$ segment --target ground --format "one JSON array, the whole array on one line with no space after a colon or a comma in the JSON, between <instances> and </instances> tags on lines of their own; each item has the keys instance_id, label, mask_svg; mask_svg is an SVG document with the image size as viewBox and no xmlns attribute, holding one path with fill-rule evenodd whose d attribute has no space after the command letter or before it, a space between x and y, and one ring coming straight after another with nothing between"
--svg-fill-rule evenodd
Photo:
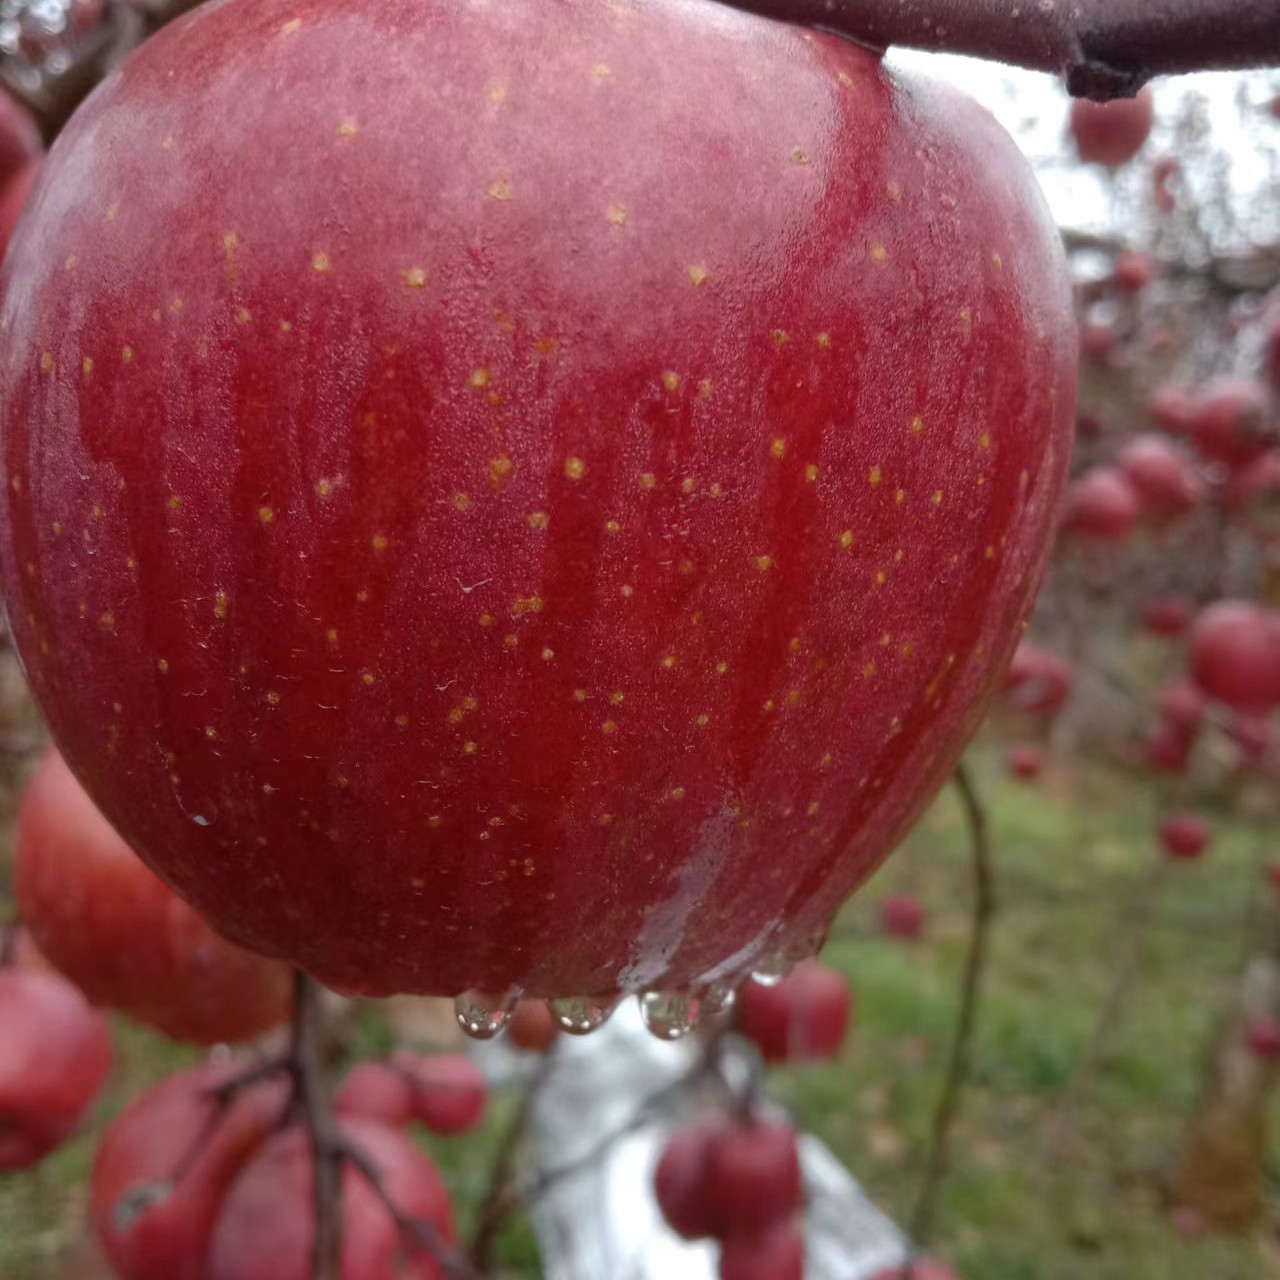
<instances>
[{"instance_id":1,"label":"ground","mask_svg":"<svg viewBox=\"0 0 1280 1280\"><path fill-rule=\"evenodd\" d=\"M1258 867L1280 843L1276 828L1245 827L1222 833L1203 863L1172 866L1164 881L1142 968L1107 1064L1081 1111L1069 1161L1047 1169L1043 1156L1045 1132L1112 979L1126 901L1153 856L1153 801L1115 772L1085 777L1054 771L1032 787L1004 779L994 749L974 752L975 773L990 805L1001 898L973 1061L974 1077L955 1131L953 1169L939 1206L936 1249L967 1280L1259 1280L1280 1276L1280 1247L1273 1227L1245 1238L1184 1239L1172 1229L1160 1185L1195 1098L1211 1028L1244 954L1244 904L1262 883ZM903 849L847 909L824 955L853 980L857 997L856 1024L839 1063L774 1075L773 1094L834 1148L880 1205L901 1222L910 1214L950 1031L966 941L969 889L965 835L953 796L945 793ZM147 1033L121 1025L119 1072L96 1126L30 1176L0 1179L0 1280L99 1280L83 1228L84 1194L96 1131L139 1086L191 1058ZM511 1113L511 1100L501 1100L479 1138L434 1142L466 1226L475 1214L497 1138ZM877 903L896 892L916 893L929 911L925 938L914 944L884 939L877 928ZM536 1254L527 1231L516 1223L499 1251L514 1276L537 1277ZM385 1033L378 1015L362 1015L358 1038L370 1046Z\"/></svg>"}]
</instances>

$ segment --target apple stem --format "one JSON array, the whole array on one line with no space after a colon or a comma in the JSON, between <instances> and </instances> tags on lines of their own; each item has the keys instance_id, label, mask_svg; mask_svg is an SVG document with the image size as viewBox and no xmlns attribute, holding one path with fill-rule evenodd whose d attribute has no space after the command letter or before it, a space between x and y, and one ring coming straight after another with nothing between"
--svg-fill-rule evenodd
<instances>
[{"instance_id":1,"label":"apple stem","mask_svg":"<svg viewBox=\"0 0 1280 1280\"><path fill-rule=\"evenodd\" d=\"M960 763L954 771L953 781L960 800L968 836L973 894L968 948L962 977L958 1013L942 1089L933 1115L923 1177L909 1222L908 1235L914 1247L924 1246L932 1236L939 1193L949 1168L949 1144L952 1127L959 1112L970 1071L972 1044L988 954L990 928L996 909L996 882L987 808L965 763ZM913 1264L909 1257L902 1273L909 1280Z\"/></svg>"}]
</instances>

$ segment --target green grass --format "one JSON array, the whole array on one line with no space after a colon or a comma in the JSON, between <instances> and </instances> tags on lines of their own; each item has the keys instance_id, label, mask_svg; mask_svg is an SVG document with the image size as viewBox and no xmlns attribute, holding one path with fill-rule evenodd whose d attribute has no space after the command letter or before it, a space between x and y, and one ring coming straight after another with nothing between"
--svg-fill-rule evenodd
<instances>
[{"instance_id":1,"label":"green grass","mask_svg":"<svg viewBox=\"0 0 1280 1280\"><path fill-rule=\"evenodd\" d=\"M1124 910L1154 854L1152 800L1121 777L1051 778L1032 788L1009 782L978 752L977 777L990 803L1000 902L973 1055L973 1075L953 1137L953 1170L940 1199L936 1248L968 1280L1259 1280L1280 1275L1279 1251L1262 1230L1252 1237L1184 1241L1170 1229L1161 1178L1184 1132L1216 1011L1236 976L1244 952L1239 913L1250 892L1261 891L1256 853L1272 831L1222 830L1202 863L1171 867L1161 888L1140 974L1105 1067L1080 1114L1071 1160L1063 1168L1044 1168L1043 1137L1113 976ZM854 1170L873 1198L901 1221L909 1215L955 1014L958 980L967 944L968 852L958 807L945 793L900 852L845 911L824 954L856 987L856 1025L839 1063L774 1075L772 1090ZM59 1263L81 1230L84 1186L95 1138L91 1132L50 1159L37 1175L0 1181L0 1278L10 1280L73 1280ZM513 1103L500 1098L478 1136L429 1144L455 1196L462 1226L469 1230ZM110 1116L140 1084L188 1061L154 1036L125 1029L116 1086L102 1113ZM898 891L916 893L928 907L927 935L914 945L884 939L875 924L879 900ZM510 1276L537 1277L536 1249L525 1225L517 1221L504 1234L497 1254ZM385 1026L372 1014L357 1023L360 1052L385 1047Z\"/></svg>"}]
</instances>

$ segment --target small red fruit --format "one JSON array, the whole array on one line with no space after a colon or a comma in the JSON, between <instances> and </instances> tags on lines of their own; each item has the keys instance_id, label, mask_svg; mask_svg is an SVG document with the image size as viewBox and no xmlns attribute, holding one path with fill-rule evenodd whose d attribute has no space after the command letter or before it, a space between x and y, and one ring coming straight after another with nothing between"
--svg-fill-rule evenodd
<instances>
[{"instance_id":1,"label":"small red fruit","mask_svg":"<svg viewBox=\"0 0 1280 1280\"><path fill-rule=\"evenodd\" d=\"M1266 390L1259 382L1246 380L1221 380L1207 386L1199 399L1189 426L1190 437L1203 458L1235 468L1247 465L1277 442L1277 434Z\"/></svg>"},{"instance_id":2,"label":"small red fruit","mask_svg":"<svg viewBox=\"0 0 1280 1280\"><path fill-rule=\"evenodd\" d=\"M1160 718L1173 727L1188 735L1194 735L1202 727L1207 709L1207 701L1203 693L1193 685L1184 683L1164 687L1157 695L1156 704Z\"/></svg>"},{"instance_id":3,"label":"small red fruit","mask_svg":"<svg viewBox=\"0 0 1280 1280\"><path fill-rule=\"evenodd\" d=\"M293 1127L271 1138L245 1167L224 1201L209 1253L207 1280L308 1280L315 1223L309 1137ZM343 1220L341 1277L345 1280L444 1280L444 1272L432 1256L398 1227L362 1173L346 1161L342 1173L341 1209ZM342 1137L366 1157L379 1174L387 1196L405 1216L425 1223L446 1247L454 1240L453 1211L435 1164L398 1131L372 1122L348 1120L341 1125Z\"/></svg>"},{"instance_id":4,"label":"small red fruit","mask_svg":"<svg viewBox=\"0 0 1280 1280\"><path fill-rule=\"evenodd\" d=\"M434 1055L428 1056L399 1051L391 1056L390 1066L404 1075L409 1084L413 1116L430 1130L441 1135L455 1135L473 1128L483 1116L487 1098L487 1085L484 1075L471 1059L461 1054Z\"/></svg>"},{"instance_id":5,"label":"small red fruit","mask_svg":"<svg viewBox=\"0 0 1280 1280\"><path fill-rule=\"evenodd\" d=\"M655 1169L654 1180L655 1197L664 1219L674 1232L687 1240L698 1240L716 1235L717 1225L707 1200L706 1177L708 1156L713 1142L721 1131L721 1125L703 1124L679 1130L669 1140Z\"/></svg>"},{"instance_id":6,"label":"small red fruit","mask_svg":"<svg viewBox=\"0 0 1280 1280\"><path fill-rule=\"evenodd\" d=\"M1223 491L1223 503L1228 512L1245 514L1253 526L1261 525L1265 530L1274 527L1280 508L1280 450L1272 448L1232 472L1228 478Z\"/></svg>"},{"instance_id":7,"label":"small red fruit","mask_svg":"<svg viewBox=\"0 0 1280 1280\"><path fill-rule=\"evenodd\" d=\"M892 937L905 940L914 940L922 936L925 920L924 908L917 898L907 896L894 896L884 900L881 907L881 923L886 934Z\"/></svg>"},{"instance_id":8,"label":"small red fruit","mask_svg":"<svg viewBox=\"0 0 1280 1280\"><path fill-rule=\"evenodd\" d=\"M1190 860L1198 858L1209 844L1211 832L1207 822L1199 815L1184 813L1169 816L1161 821L1159 828L1160 841L1166 853L1175 859Z\"/></svg>"},{"instance_id":9,"label":"small red fruit","mask_svg":"<svg viewBox=\"0 0 1280 1280\"><path fill-rule=\"evenodd\" d=\"M526 1051L542 1053L548 1050L558 1037L560 1030L551 1011L544 1000L522 999L517 1002L506 1024L506 1034L509 1041L517 1047Z\"/></svg>"},{"instance_id":10,"label":"small red fruit","mask_svg":"<svg viewBox=\"0 0 1280 1280\"><path fill-rule=\"evenodd\" d=\"M1189 661L1192 678L1207 695L1246 715L1264 716L1280 704L1280 614L1252 602L1232 600L1214 603L1199 614L1191 631Z\"/></svg>"},{"instance_id":11,"label":"small red fruit","mask_svg":"<svg viewBox=\"0 0 1280 1280\"><path fill-rule=\"evenodd\" d=\"M1057 715L1069 699L1074 683L1074 673L1068 661L1024 639L1019 645L1008 668L1004 685L1004 702L1022 712L1051 718Z\"/></svg>"},{"instance_id":12,"label":"small red fruit","mask_svg":"<svg viewBox=\"0 0 1280 1280\"><path fill-rule=\"evenodd\" d=\"M1193 615L1191 606L1185 601L1174 597L1162 597L1148 602L1143 608L1141 618L1144 628L1153 634L1165 638L1175 638L1184 634L1190 624Z\"/></svg>"},{"instance_id":13,"label":"small red fruit","mask_svg":"<svg viewBox=\"0 0 1280 1280\"><path fill-rule=\"evenodd\" d=\"M22 800L17 823L15 893L22 918L41 952L95 1003L109 1005L178 1039L204 1044L249 1040L285 1020L291 1005L291 978L285 965L252 954L218 936L194 909L180 899L136 856L99 813L56 752L50 750L33 775Z\"/></svg>"},{"instance_id":14,"label":"small red fruit","mask_svg":"<svg viewBox=\"0 0 1280 1280\"><path fill-rule=\"evenodd\" d=\"M1152 257L1143 253L1127 251L1118 254L1114 261L1112 279L1117 291L1132 296L1139 294L1152 283L1156 274L1156 267Z\"/></svg>"},{"instance_id":15,"label":"small red fruit","mask_svg":"<svg viewBox=\"0 0 1280 1280\"><path fill-rule=\"evenodd\" d=\"M1267 1061L1280 1060L1280 1020L1272 1018L1259 1018L1250 1022L1247 1028L1247 1038L1251 1051L1258 1057Z\"/></svg>"},{"instance_id":16,"label":"small red fruit","mask_svg":"<svg viewBox=\"0 0 1280 1280\"><path fill-rule=\"evenodd\" d=\"M57 976L26 970L0 969L0 1172L31 1167L73 1135L100 1092L112 1063L111 1037L106 1022L71 984Z\"/></svg>"},{"instance_id":17,"label":"small red fruit","mask_svg":"<svg viewBox=\"0 0 1280 1280\"><path fill-rule=\"evenodd\" d=\"M223 1106L216 1093L244 1067L227 1064L205 1064L170 1077L139 1095L106 1131L96 1157L91 1178L90 1211L94 1231L122 1280L205 1280L209 1242L225 1194L241 1168L284 1118L288 1088L282 1080L264 1081L240 1091Z\"/></svg>"},{"instance_id":18,"label":"small red fruit","mask_svg":"<svg viewBox=\"0 0 1280 1280\"><path fill-rule=\"evenodd\" d=\"M725 1239L743 1235L757 1237L790 1218L802 1205L802 1184L795 1130L788 1124L753 1121L744 1125L733 1124L723 1129L712 1141L705 1161L706 1201L718 1238Z\"/></svg>"},{"instance_id":19,"label":"small red fruit","mask_svg":"<svg viewBox=\"0 0 1280 1280\"><path fill-rule=\"evenodd\" d=\"M793 1223L783 1223L765 1234L735 1237L725 1241L721 1248L719 1267L719 1280L803 1280L805 1267L805 1245L803 1235Z\"/></svg>"},{"instance_id":20,"label":"small red fruit","mask_svg":"<svg viewBox=\"0 0 1280 1280\"><path fill-rule=\"evenodd\" d=\"M1204 487L1189 460L1182 451L1160 435L1150 434L1138 436L1125 445L1118 455L1120 468L1138 495L1144 517L1158 525L1164 525L1188 513L1203 501L1205 494Z\"/></svg>"},{"instance_id":21,"label":"small red fruit","mask_svg":"<svg viewBox=\"0 0 1280 1280\"><path fill-rule=\"evenodd\" d=\"M1084 472L1072 485L1068 492L1064 513L1063 528L1066 532L1106 542L1123 542L1129 537L1141 513L1139 496L1125 473L1117 468L1106 466L1095 466Z\"/></svg>"},{"instance_id":22,"label":"small red fruit","mask_svg":"<svg viewBox=\"0 0 1280 1280\"><path fill-rule=\"evenodd\" d=\"M393 1127L404 1128L415 1118L413 1085L405 1072L383 1062L367 1061L356 1064L349 1072L335 1098L334 1105L338 1114L349 1118L371 1120Z\"/></svg>"},{"instance_id":23,"label":"small red fruit","mask_svg":"<svg viewBox=\"0 0 1280 1280\"><path fill-rule=\"evenodd\" d=\"M1012 776L1023 781L1031 781L1039 776L1043 768L1043 755L1039 747L1032 744L1018 744L1010 748L1007 757L1008 769Z\"/></svg>"},{"instance_id":24,"label":"small red fruit","mask_svg":"<svg viewBox=\"0 0 1280 1280\"><path fill-rule=\"evenodd\" d=\"M1197 404L1194 394L1186 387L1167 384L1154 390L1147 400L1147 416L1155 427L1169 434L1180 436L1188 434L1196 412Z\"/></svg>"},{"instance_id":25,"label":"small red fruit","mask_svg":"<svg viewBox=\"0 0 1280 1280\"><path fill-rule=\"evenodd\" d=\"M823 1060L837 1055L846 1033L850 1017L851 995L847 980L840 973L814 961L800 962L785 980L770 986L751 979L740 989L735 1010L737 1029L756 1044L766 1062L799 1062Z\"/></svg>"},{"instance_id":26,"label":"small red fruit","mask_svg":"<svg viewBox=\"0 0 1280 1280\"><path fill-rule=\"evenodd\" d=\"M1100 103L1085 99L1072 100L1069 117L1069 128L1081 160L1087 163L1096 163L1112 168L1125 164L1137 155L1150 135L1154 118L1154 101L1151 89L1145 86L1135 97Z\"/></svg>"},{"instance_id":27,"label":"small red fruit","mask_svg":"<svg viewBox=\"0 0 1280 1280\"><path fill-rule=\"evenodd\" d=\"M1115 350L1116 338L1114 327L1106 321L1091 319L1081 324L1079 338L1081 355L1096 364L1104 364L1109 361Z\"/></svg>"},{"instance_id":28,"label":"small red fruit","mask_svg":"<svg viewBox=\"0 0 1280 1280\"><path fill-rule=\"evenodd\" d=\"M1162 718L1157 723L1145 741L1143 752L1144 760L1148 767L1162 774L1181 775L1186 771L1194 743L1194 735Z\"/></svg>"}]
</instances>

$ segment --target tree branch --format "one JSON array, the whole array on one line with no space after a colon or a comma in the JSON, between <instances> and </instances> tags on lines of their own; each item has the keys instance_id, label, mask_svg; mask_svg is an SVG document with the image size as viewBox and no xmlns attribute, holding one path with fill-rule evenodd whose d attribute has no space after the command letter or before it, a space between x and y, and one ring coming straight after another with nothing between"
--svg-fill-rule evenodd
<instances>
[{"instance_id":1,"label":"tree branch","mask_svg":"<svg viewBox=\"0 0 1280 1280\"><path fill-rule=\"evenodd\" d=\"M877 50L900 45L931 51L966 54L1063 76L1072 95L1102 100L1134 94L1151 76L1201 70L1255 68L1280 64L1280 4L1275 0L727 0L736 7L779 19L823 27Z\"/></svg>"},{"instance_id":2,"label":"tree branch","mask_svg":"<svg viewBox=\"0 0 1280 1280\"><path fill-rule=\"evenodd\" d=\"M986 808L966 766L961 762L952 776L962 805L969 836L973 896L969 946L963 974L958 1015L943 1086L933 1118L924 1174L907 1233L915 1246L925 1246L932 1233L938 1195L948 1169L950 1131L958 1113L969 1074L971 1049L988 949L990 925L996 906L995 878ZM911 1262L907 1263L906 1275L911 1275Z\"/></svg>"}]
</instances>

